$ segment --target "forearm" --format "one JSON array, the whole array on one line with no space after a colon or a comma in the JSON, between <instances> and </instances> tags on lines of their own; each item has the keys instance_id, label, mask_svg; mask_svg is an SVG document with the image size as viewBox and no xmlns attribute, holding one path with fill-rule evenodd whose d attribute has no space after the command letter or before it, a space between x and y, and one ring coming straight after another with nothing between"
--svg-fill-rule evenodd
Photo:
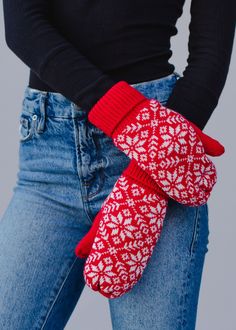
<instances>
[{"instance_id":1,"label":"forearm","mask_svg":"<svg viewBox=\"0 0 236 330\"><path fill-rule=\"evenodd\" d=\"M166 105L176 111L180 113L193 122L199 127L203 129L218 103L219 98L224 86L229 68L233 44L235 30L236 8L236 4L234 0L192 0L191 7L191 21L189 27L189 44L188 42L189 55L187 60L188 64L183 72L183 76L177 81L172 93Z\"/></svg>"},{"instance_id":2,"label":"forearm","mask_svg":"<svg viewBox=\"0 0 236 330\"><path fill-rule=\"evenodd\" d=\"M114 83L110 76L105 74L63 36L53 24L52 18L50 16L50 2L46 0L3 0L4 11L5 33L6 42L9 48L48 85L64 95L80 106L88 111L91 107Z\"/></svg>"}]
</instances>

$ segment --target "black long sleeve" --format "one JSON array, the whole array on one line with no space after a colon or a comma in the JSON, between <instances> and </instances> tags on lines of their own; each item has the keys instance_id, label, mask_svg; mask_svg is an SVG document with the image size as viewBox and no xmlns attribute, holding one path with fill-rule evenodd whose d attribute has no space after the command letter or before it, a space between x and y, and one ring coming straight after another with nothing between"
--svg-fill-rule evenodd
<instances>
[{"instance_id":1,"label":"black long sleeve","mask_svg":"<svg viewBox=\"0 0 236 330\"><path fill-rule=\"evenodd\" d=\"M170 47L170 38L177 33L176 22L182 13L184 0L149 0L145 2L139 0L101 1L55 0L3 0L6 44L30 69L29 86L40 89L60 92L77 104L88 111L107 90L115 83L120 80L126 80L129 84L158 78L173 73L175 66L168 61L172 54ZM167 106L181 113L201 127L205 125L216 105L225 82L229 66L234 36L236 9L235 0L192 0L191 7L191 15L188 65L185 70L183 77L178 80L168 101Z\"/></svg>"},{"instance_id":2,"label":"black long sleeve","mask_svg":"<svg viewBox=\"0 0 236 330\"><path fill-rule=\"evenodd\" d=\"M217 104L225 83L229 67L233 44L235 30L236 10L236 0L192 0L190 9L191 15L191 19L189 27L189 40L188 45L189 55L187 60L188 64L183 72L183 76L177 82L173 91L167 103L167 106L181 113L188 119L198 124L199 128L204 128Z\"/></svg>"},{"instance_id":3,"label":"black long sleeve","mask_svg":"<svg viewBox=\"0 0 236 330\"><path fill-rule=\"evenodd\" d=\"M52 15L52 1L44 0L4 0L5 37L8 46L32 71L38 75L41 80L51 87L46 90L55 90L64 94L72 100L76 102L81 98L82 105L86 107L90 107L90 97L94 101L95 96L94 92L98 89L101 94L114 84L111 78L106 75L95 65L66 39L53 24ZM63 10L63 4L60 9ZM76 34L76 26L74 32Z\"/></svg>"}]
</instances>

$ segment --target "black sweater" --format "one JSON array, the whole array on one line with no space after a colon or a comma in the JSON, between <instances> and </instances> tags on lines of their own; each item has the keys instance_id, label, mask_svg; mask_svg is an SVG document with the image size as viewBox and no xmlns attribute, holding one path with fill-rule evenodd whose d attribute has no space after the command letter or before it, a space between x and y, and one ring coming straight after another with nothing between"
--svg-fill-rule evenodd
<instances>
[{"instance_id":1,"label":"black sweater","mask_svg":"<svg viewBox=\"0 0 236 330\"><path fill-rule=\"evenodd\" d=\"M84 109L88 111L105 92L119 80L124 80L130 83L140 82L159 78L172 73L175 69L174 65L167 62L172 54L170 47L170 37L177 33L176 24L177 19L181 16L184 0L102 0L81 1L77 0L3 0L5 31L5 38L8 46L30 69L29 86L38 89L59 92ZM191 21L189 27L190 32L188 46L189 51L188 62L182 76L177 82L168 101L167 106L180 113L197 124L200 128L204 127L215 107L225 83L231 57L235 28L236 0L191 0Z\"/></svg>"}]
</instances>

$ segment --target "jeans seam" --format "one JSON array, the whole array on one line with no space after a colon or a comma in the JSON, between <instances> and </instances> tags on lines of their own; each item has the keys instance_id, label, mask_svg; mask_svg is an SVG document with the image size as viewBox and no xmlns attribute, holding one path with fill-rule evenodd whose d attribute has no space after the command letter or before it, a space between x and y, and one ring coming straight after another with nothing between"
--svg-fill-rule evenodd
<instances>
[{"instance_id":1,"label":"jeans seam","mask_svg":"<svg viewBox=\"0 0 236 330\"><path fill-rule=\"evenodd\" d=\"M49 302L50 307L47 312L44 318L42 326L38 329L43 330L45 328L46 322L47 322L50 315L56 302L57 301L62 290L68 277L70 274L75 264L78 259L76 256L72 264L69 269L69 270L63 280L60 286L58 291L51 304Z\"/></svg>"},{"instance_id":2,"label":"jeans seam","mask_svg":"<svg viewBox=\"0 0 236 330\"><path fill-rule=\"evenodd\" d=\"M83 185L81 179L82 175L79 166L78 168L77 159L79 158L81 162L81 160L77 147L77 139L76 126L75 124L76 118L73 118L74 135L75 153L76 154L75 167L77 170L79 189L79 190L81 193L81 198L84 211L87 217L87 219L90 226L93 222L88 212L87 206L86 205L86 201L83 199L87 196L84 194Z\"/></svg>"},{"instance_id":3,"label":"jeans seam","mask_svg":"<svg viewBox=\"0 0 236 330\"><path fill-rule=\"evenodd\" d=\"M190 256L192 256L194 251L195 246L199 231L199 223L200 215L199 217L200 209L199 207L196 207L196 210L194 220L194 226L192 238L190 246Z\"/></svg>"},{"instance_id":4,"label":"jeans seam","mask_svg":"<svg viewBox=\"0 0 236 330\"><path fill-rule=\"evenodd\" d=\"M99 193L102 189L104 185L104 169L105 168L101 167L97 170L97 174L98 176L100 181L99 186L96 192L92 193L93 194L88 194L88 200L94 197L99 194ZM94 144L96 148L96 155L98 156L98 160L101 153L101 146L99 142L94 136L94 130L96 127L95 125L94 128L92 131L91 137L93 140Z\"/></svg>"},{"instance_id":5,"label":"jeans seam","mask_svg":"<svg viewBox=\"0 0 236 330\"><path fill-rule=\"evenodd\" d=\"M180 311L180 322L181 330L183 329L187 329L188 324L187 326L186 320L189 319L185 317L186 313L188 312L186 308L184 307L187 302L187 299L189 299L188 290L191 279L191 271L192 265L196 259L196 254L194 253L196 240L198 236L199 232L199 228L200 221L199 223L200 215L200 207L198 207L197 206L194 221L195 219L194 226L194 232L193 237L191 243L190 254L190 258L185 269L186 276L183 280L182 286L182 290L183 294L182 294L180 302L182 301L182 308ZM195 319L195 325L196 323L196 318ZM197 310L196 312L196 316L197 316ZM184 286L185 283L185 288Z\"/></svg>"},{"instance_id":6,"label":"jeans seam","mask_svg":"<svg viewBox=\"0 0 236 330\"><path fill-rule=\"evenodd\" d=\"M84 208L91 226L93 223L94 219L96 215L95 216L91 216L92 212L89 204L91 199L97 195L99 194L102 189L103 185L104 184L102 182L99 186L99 189L94 193L87 196L87 199L85 203L84 201ZM104 177L104 171L101 169L98 170L101 171L101 175L100 177L102 181L103 182L104 182L105 175Z\"/></svg>"},{"instance_id":7,"label":"jeans seam","mask_svg":"<svg viewBox=\"0 0 236 330\"><path fill-rule=\"evenodd\" d=\"M196 240L198 236L199 228L199 218L200 208L196 207L194 218L194 226L192 238L189 251L190 253L190 259L187 260L187 263L184 272L184 274L186 274L183 279L182 286L182 296L181 294L179 305L183 307L180 308L180 314L178 319L180 323L180 330L185 329L187 329L187 319L185 316L187 311L185 307L188 297L188 289L191 277L191 266L195 259L195 254L193 253Z\"/></svg>"},{"instance_id":8,"label":"jeans seam","mask_svg":"<svg viewBox=\"0 0 236 330\"><path fill-rule=\"evenodd\" d=\"M195 256L191 256L189 261L187 263L185 270L186 275L183 280L182 285L182 295L180 298L180 306L182 300L182 308L180 308L180 329L186 329L187 325L188 324L183 322L187 322L187 318L185 318L185 315L187 311L185 307L188 297L188 289L191 277L191 273L190 271L192 263L194 262ZM184 286L185 283L185 288Z\"/></svg>"},{"instance_id":9,"label":"jeans seam","mask_svg":"<svg viewBox=\"0 0 236 330\"><path fill-rule=\"evenodd\" d=\"M99 176L100 181L98 189L96 190L97 191L90 194L89 193L87 197L88 199L88 203L90 199L98 195L102 189L104 185L104 171L101 167L98 171L97 175Z\"/></svg>"}]
</instances>

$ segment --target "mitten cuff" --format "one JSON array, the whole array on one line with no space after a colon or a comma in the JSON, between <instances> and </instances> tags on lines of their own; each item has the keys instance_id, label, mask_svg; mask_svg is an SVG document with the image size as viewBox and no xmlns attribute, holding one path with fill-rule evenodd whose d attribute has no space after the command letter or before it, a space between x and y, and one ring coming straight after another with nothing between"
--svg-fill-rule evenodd
<instances>
[{"instance_id":1,"label":"mitten cuff","mask_svg":"<svg viewBox=\"0 0 236 330\"><path fill-rule=\"evenodd\" d=\"M101 129L107 135L111 137L113 132L125 116L138 104L147 99L143 94L133 87L129 85L126 81L120 81L112 86L98 101L92 108L89 112L88 117L89 121L97 127Z\"/></svg>"},{"instance_id":2,"label":"mitten cuff","mask_svg":"<svg viewBox=\"0 0 236 330\"><path fill-rule=\"evenodd\" d=\"M131 160L128 166L123 172L122 174L129 177L143 186L147 187L160 195L165 198L168 199L169 197L156 183L137 163L135 160Z\"/></svg>"}]
</instances>

